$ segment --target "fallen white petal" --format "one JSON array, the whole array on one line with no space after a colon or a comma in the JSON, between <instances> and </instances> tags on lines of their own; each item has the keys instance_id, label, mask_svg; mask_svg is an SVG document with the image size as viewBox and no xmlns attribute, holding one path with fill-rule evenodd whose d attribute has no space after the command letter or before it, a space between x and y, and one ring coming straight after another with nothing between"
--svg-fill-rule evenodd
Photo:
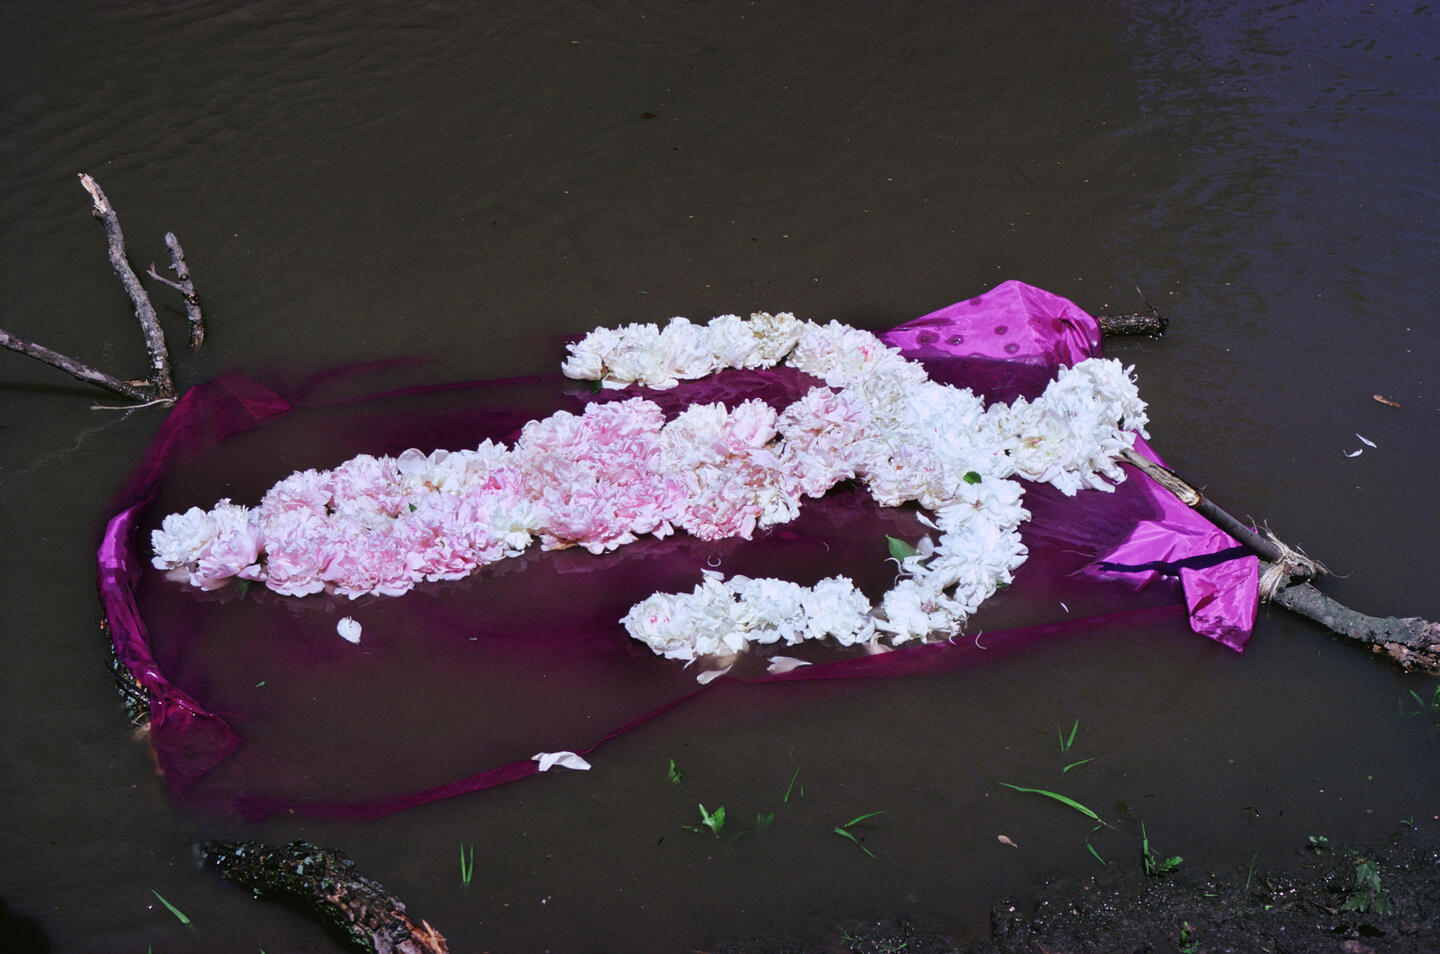
<instances>
[{"instance_id":1,"label":"fallen white petal","mask_svg":"<svg viewBox=\"0 0 1440 954\"><path fill-rule=\"evenodd\" d=\"M362 633L362 626L355 620L349 617L345 617L338 622L336 628L339 635L352 644L359 644Z\"/></svg>"},{"instance_id":2,"label":"fallen white petal","mask_svg":"<svg viewBox=\"0 0 1440 954\"><path fill-rule=\"evenodd\" d=\"M576 770L589 770L592 766L583 758L572 751L558 751L560 752L538 753L531 759L539 763L539 772L545 772L557 765L561 767Z\"/></svg>"},{"instance_id":3,"label":"fallen white petal","mask_svg":"<svg viewBox=\"0 0 1440 954\"><path fill-rule=\"evenodd\" d=\"M696 678L697 684L706 685L729 672L732 667L727 666L720 669L704 671L698 674Z\"/></svg>"},{"instance_id":4,"label":"fallen white petal","mask_svg":"<svg viewBox=\"0 0 1440 954\"><path fill-rule=\"evenodd\" d=\"M767 667L767 672L774 674L785 673L812 664L808 661L792 657L776 655L772 657Z\"/></svg>"},{"instance_id":5,"label":"fallen white petal","mask_svg":"<svg viewBox=\"0 0 1440 954\"><path fill-rule=\"evenodd\" d=\"M1373 448L1378 446L1377 444L1357 432L1355 436L1358 438L1366 445Z\"/></svg>"},{"instance_id":6,"label":"fallen white petal","mask_svg":"<svg viewBox=\"0 0 1440 954\"><path fill-rule=\"evenodd\" d=\"M1358 449L1352 452L1345 452L1345 456L1348 458L1352 458L1360 456L1363 452L1363 447L1362 449Z\"/></svg>"},{"instance_id":7,"label":"fallen white petal","mask_svg":"<svg viewBox=\"0 0 1440 954\"><path fill-rule=\"evenodd\" d=\"M1018 844L1004 834L997 835L997 841L1001 843L1009 846L1018 848Z\"/></svg>"}]
</instances>

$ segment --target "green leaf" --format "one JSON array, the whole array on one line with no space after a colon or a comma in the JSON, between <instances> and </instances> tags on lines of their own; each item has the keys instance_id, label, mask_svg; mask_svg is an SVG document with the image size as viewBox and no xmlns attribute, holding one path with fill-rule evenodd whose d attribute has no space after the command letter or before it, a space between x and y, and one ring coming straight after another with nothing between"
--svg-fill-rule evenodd
<instances>
[{"instance_id":1,"label":"green leaf","mask_svg":"<svg viewBox=\"0 0 1440 954\"><path fill-rule=\"evenodd\" d=\"M967 484L975 485L982 482L982 477L978 472L970 471L964 475L964 479Z\"/></svg>"},{"instance_id":2,"label":"green leaf","mask_svg":"<svg viewBox=\"0 0 1440 954\"><path fill-rule=\"evenodd\" d=\"M668 778L671 783L677 785L682 784L683 776L674 759L672 757L669 761Z\"/></svg>"},{"instance_id":3,"label":"green leaf","mask_svg":"<svg viewBox=\"0 0 1440 954\"><path fill-rule=\"evenodd\" d=\"M174 905L156 891L157 890L151 889L152 893L179 922L184 925L189 925L191 922L189 918Z\"/></svg>"},{"instance_id":4,"label":"green leaf","mask_svg":"<svg viewBox=\"0 0 1440 954\"><path fill-rule=\"evenodd\" d=\"M1071 769L1095 760L1096 757L1090 757L1085 759L1079 760L1068 764L1062 768L1062 774L1067 772Z\"/></svg>"},{"instance_id":5,"label":"green leaf","mask_svg":"<svg viewBox=\"0 0 1440 954\"><path fill-rule=\"evenodd\" d=\"M772 825L775 816L775 812L757 812L755 826L756 832L762 832L768 829Z\"/></svg>"},{"instance_id":6,"label":"green leaf","mask_svg":"<svg viewBox=\"0 0 1440 954\"><path fill-rule=\"evenodd\" d=\"M891 558L902 561L907 558L917 553L916 548L907 542L903 540L887 535L886 538L888 546L888 551Z\"/></svg>"}]
</instances>

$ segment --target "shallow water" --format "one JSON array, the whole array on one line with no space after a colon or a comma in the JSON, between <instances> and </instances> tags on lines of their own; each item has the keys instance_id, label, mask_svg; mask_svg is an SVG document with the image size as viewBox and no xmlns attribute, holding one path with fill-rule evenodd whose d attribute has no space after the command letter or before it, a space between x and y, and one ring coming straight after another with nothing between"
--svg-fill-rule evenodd
<instances>
[{"instance_id":1,"label":"shallow water","mask_svg":"<svg viewBox=\"0 0 1440 954\"><path fill-rule=\"evenodd\" d=\"M1138 372L1157 448L1225 507L1258 518L1338 571L1326 591L1370 613L1440 617L1434 580L1437 299L1437 16L1427 4L973 4L964 9L795 3L777 9L725 0L701 4L537 2L494 14L463 4L75 4L0 11L0 245L7 330L131 375L146 359L75 172L94 173L119 210L136 263L163 257L163 231L179 233L211 319L211 339L199 357L176 355L184 384L231 369L294 380L342 362L402 355L429 359L385 377L387 385L525 374L553 369L561 337L598 325L769 308L883 328L1019 277L1098 311L1136 310L1135 285L1173 320L1165 339L1107 345ZM93 549L108 503L162 417L90 410L95 393L13 355L0 376L0 463L5 561L0 893L10 916L37 919L57 951L337 950L321 930L194 870L188 845L200 837L307 838L345 850L464 951L680 951L740 932L812 935L835 916L919 917L959 936L983 930L990 901L1093 866L1084 818L997 782L1058 788L1127 828L1092 840L1113 864L1135 864L1138 819L1160 851L1229 877L1287 864L1311 833L1339 841L1383 836L1402 822L1440 824L1440 742L1429 716L1401 717L1411 689L1428 699L1436 680L1407 676L1276 611L1264 611L1248 652L1237 656L1176 630L1106 633L933 678L768 689L725 687L606 746L591 772L533 779L361 825L280 820L224 827L170 805L109 684L93 589ZM719 843L689 832L697 801L725 805L736 825L772 809L777 821L766 833ZM1099 758L1063 776L1055 726L1081 719L1073 758ZM884 809L860 830L874 860L831 832L836 823ZM476 845L476 877L462 886L454 856L461 842ZM180 926L151 891L177 904L193 921ZM665 779L671 757L686 773L678 789Z\"/></svg>"}]
</instances>

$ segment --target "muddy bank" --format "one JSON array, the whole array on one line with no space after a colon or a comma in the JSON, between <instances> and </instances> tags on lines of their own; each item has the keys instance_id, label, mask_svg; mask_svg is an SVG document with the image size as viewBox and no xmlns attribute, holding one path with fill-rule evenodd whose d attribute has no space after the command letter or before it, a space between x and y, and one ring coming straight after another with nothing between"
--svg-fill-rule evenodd
<instances>
[{"instance_id":1,"label":"muddy bank","mask_svg":"<svg viewBox=\"0 0 1440 954\"><path fill-rule=\"evenodd\" d=\"M992 907L991 938L979 943L961 944L937 924L860 921L837 922L820 941L751 938L724 942L712 948L712 954L1065 954L1124 952L1215 954L1222 952L1338 952L1344 954L1423 954L1440 950L1440 839L1434 830L1406 828L1382 845L1358 848L1314 844L1303 846L1303 864L1291 873L1253 871L1241 876L1217 876L1183 868L1166 876L1146 877L1138 866L1114 866L1092 877L1048 884L1031 907L1000 899Z\"/></svg>"}]
</instances>

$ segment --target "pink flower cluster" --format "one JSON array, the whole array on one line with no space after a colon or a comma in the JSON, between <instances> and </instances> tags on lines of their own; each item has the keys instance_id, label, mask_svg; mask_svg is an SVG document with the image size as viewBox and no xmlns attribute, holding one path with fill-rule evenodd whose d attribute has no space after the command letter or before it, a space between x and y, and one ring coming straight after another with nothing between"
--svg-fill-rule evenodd
<instances>
[{"instance_id":1,"label":"pink flower cluster","mask_svg":"<svg viewBox=\"0 0 1440 954\"><path fill-rule=\"evenodd\" d=\"M526 424L512 449L489 441L472 451L407 451L395 458L359 455L328 471L305 470L279 481L253 510L224 499L208 512L199 508L167 516L152 534L153 564L209 591L236 578L260 582L280 594L300 596L324 591L348 596L404 594L418 582L459 579L486 565L521 553L537 538L545 550L579 545L594 553L608 552L647 533L662 538L678 528L704 540L741 536L796 517L803 493L822 494L834 483L815 478L804 453L781 451L775 410L757 400L729 409L720 404L692 405L667 424L657 404L636 398L591 405L580 415L563 412Z\"/></svg>"}]
</instances>

